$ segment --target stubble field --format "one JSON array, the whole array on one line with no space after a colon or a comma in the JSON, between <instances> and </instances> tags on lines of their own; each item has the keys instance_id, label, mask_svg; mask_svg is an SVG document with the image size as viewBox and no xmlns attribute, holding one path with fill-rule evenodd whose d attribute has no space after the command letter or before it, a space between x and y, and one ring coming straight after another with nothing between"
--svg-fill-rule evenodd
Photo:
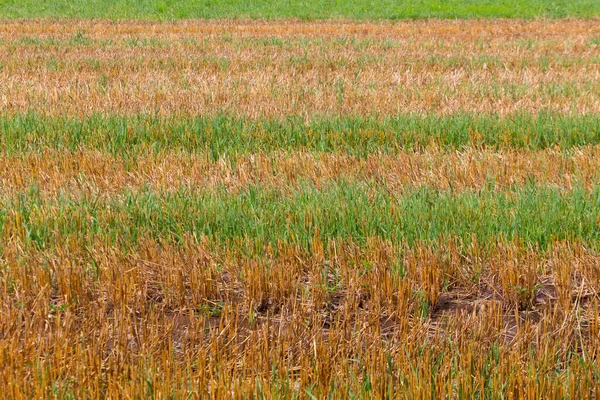
<instances>
[{"instance_id":1,"label":"stubble field","mask_svg":"<svg viewBox=\"0 0 600 400\"><path fill-rule=\"evenodd\" d=\"M600 22L596 19L430 21L389 22L228 20L164 22L84 20L11 20L0 25L0 392L11 398L577 398L599 396L600 184Z\"/></svg>"}]
</instances>

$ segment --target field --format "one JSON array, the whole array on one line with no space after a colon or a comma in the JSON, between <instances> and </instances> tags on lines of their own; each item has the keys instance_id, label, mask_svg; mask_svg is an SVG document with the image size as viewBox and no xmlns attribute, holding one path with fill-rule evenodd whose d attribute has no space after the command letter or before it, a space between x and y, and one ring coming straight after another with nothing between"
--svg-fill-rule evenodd
<instances>
[{"instance_id":1,"label":"field","mask_svg":"<svg viewBox=\"0 0 600 400\"><path fill-rule=\"evenodd\" d=\"M600 20L570 18L519 20L428 20L402 21L202 20L160 21L13 19L0 24L0 390L8 398L545 398L600 397ZM43 9L44 2L5 2L0 16L19 17L69 15L68 8ZM112 17L116 6L125 17L162 18L144 10L149 4L113 1L100 15L75 9L83 17ZM598 2L580 2L547 16L595 16ZM265 16L265 8L228 15L225 1L208 17ZM352 17L345 7L338 4L326 16ZM377 18L385 11L375 6L364 18Z\"/></svg>"}]
</instances>

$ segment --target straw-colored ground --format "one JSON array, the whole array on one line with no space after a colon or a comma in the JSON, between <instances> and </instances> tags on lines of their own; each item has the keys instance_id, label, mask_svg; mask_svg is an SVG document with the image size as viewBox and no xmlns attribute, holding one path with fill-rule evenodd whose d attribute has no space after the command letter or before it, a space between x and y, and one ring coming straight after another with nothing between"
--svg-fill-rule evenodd
<instances>
[{"instance_id":1,"label":"straw-colored ground","mask_svg":"<svg viewBox=\"0 0 600 400\"><path fill-rule=\"evenodd\" d=\"M596 19L545 21L418 21L393 23L216 21L206 22L5 21L0 27L0 392L6 398L577 398L598 397L600 333L600 25Z\"/></svg>"},{"instance_id":2,"label":"straw-colored ground","mask_svg":"<svg viewBox=\"0 0 600 400\"><path fill-rule=\"evenodd\" d=\"M2 60L0 95L0 112L7 113L35 110L49 114L83 114L93 112L183 114L209 114L225 112L254 117L265 116L336 114L452 113L462 111L506 114L521 111L535 112L540 109L579 113L600 113L600 72L599 53L600 23L596 21L559 20L555 21L509 22L413 22L369 24L334 23L194 22L160 25L145 23L9 22L0 27L0 56Z\"/></svg>"}]
</instances>

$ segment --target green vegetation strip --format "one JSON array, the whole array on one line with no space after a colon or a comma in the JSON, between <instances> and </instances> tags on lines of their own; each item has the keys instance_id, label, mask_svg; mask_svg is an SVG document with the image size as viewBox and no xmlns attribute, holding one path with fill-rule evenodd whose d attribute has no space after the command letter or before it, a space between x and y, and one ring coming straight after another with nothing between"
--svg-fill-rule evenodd
<instances>
[{"instance_id":1,"label":"green vegetation strip","mask_svg":"<svg viewBox=\"0 0 600 400\"><path fill-rule=\"evenodd\" d=\"M558 0L389 0L346 1L316 0L311 1L297 0L265 0L251 1L229 0L88 0L84 1L60 0L0 0L0 17L8 18L60 17L130 19L233 18L287 18L320 19L340 18L357 19L445 18L485 18L506 17L510 18L559 17L591 17L600 15L600 2L593 0L564 1Z\"/></svg>"},{"instance_id":2,"label":"green vegetation strip","mask_svg":"<svg viewBox=\"0 0 600 400\"><path fill-rule=\"evenodd\" d=\"M133 156L173 149L194 153L209 153L214 158L259 152L302 150L321 152L344 152L358 156L376 153L392 153L421 147L438 146L451 149L484 146L494 149L509 148L540 149L557 146L563 149L600 143L600 115L564 115L542 112L534 115L525 113L505 116L468 114L464 113L446 116L409 114L390 117L326 117L307 120L297 117L287 117L280 119L251 119L225 115L206 117L161 117L144 115L124 116L93 115L79 119L68 117L48 117L37 114L29 114L0 117L0 151L9 154L55 149L74 150L83 148L100 150L114 155Z\"/></svg>"},{"instance_id":3,"label":"green vegetation strip","mask_svg":"<svg viewBox=\"0 0 600 400\"><path fill-rule=\"evenodd\" d=\"M239 239L249 240L262 249L266 243L289 242L309 249L314 237L351 239L360 243L369 237L379 237L396 243L422 241L436 242L445 238L454 238L468 243L475 237L481 242L518 237L526 243L545 248L554 240L580 240L592 248L600 248L600 185L588 190L581 188L566 191L544 186L525 185L502 191L485 188L475 191L452 192L421 188L406 189L403 193L392 193L383 186L371 187L360 182L339 181L318 189L309 184L302 184L297 188L281 188L252 186L234 193L221 189L215 191L187 190L164 192L147 189L134 192L125 192L115 197L75 198L65 195L47 199L34 190L3 201L0 208L0 222L5 244L17 236L28 245L45 248L64 241L100 239L126 246L135 245L142 236L179 241L184 236L207 236L214 242L226 244Z\"/></svg>"}]
</instances>

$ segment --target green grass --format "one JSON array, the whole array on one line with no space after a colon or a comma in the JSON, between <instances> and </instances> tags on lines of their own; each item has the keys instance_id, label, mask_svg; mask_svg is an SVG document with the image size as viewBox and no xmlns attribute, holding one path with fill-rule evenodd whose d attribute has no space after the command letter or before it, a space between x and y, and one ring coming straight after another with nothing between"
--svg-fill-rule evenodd
<instances>
[{"instance_id":1,"label":"green grass","mask_svg":"<svg viewBox=\"0 0 600 400\"><path fill-rule=\"evenodd\" d=\"M391 153L434 145L450 149L461 149L473 146L486 146L494 149L509 148L540 149L556 146L565 149L586 145L600 144L600 115L518 114L502 117L495 115L460 114L446 116L409 114L390 117L326 117L307 120L293 116L280 119L250 119L224 115L211 117L182 118L141 115L129 116L111 116L95 115L79 119L68 117L48 117L32 113L21 115L0 117L0 152L7 154L41 151L49 148L71 151L82 148L95 149L119 156L136 156L166 150L180 150L191 153L209 153L215 158L260 152L286 151L299 149L318 152L345 152L352 155L363 156L374 153Z\"/></svg>"},{"instance_id":2,"label":"green grass","mask_svg":"<svg viewBox=\"0 0 600 400\"><path fill-rule=\"evenodd\" d=\"M186 18L284 18L319 19L339 18L358 19L446 18L488 18L505 17L509 18L562 17L594 17L600 15L600 2L596 0L576 0L572 1L554 0L374 0L367 1L319 0L310 1L298 0L263 0L253 1L231 0L200 0L196 1L180 0L0 0L0 18L67 17L125 19L161 19L166 20Z\"/></svg>"},{"instance_id":3,"label":"green grass","mask_svg":"<svg viewBox=\"0 0 600 400\"><path fill-rule=\"evenodd\" d=\"M589 191L579 188L564 191L546 186L517 186L505 191L483 188L476 191L453 192L422 188L406 189L404 193L392 193L384 187L356 181L337 181L319 189L305 183L296 188L280 188L252 186L233 194L223 189L212 191L185 191L165 192L146 189L110 197L76 198L67 195L45 198L34 190L4 201L0 214L0 222L5 238L12 236L7 228L17 215L22 227L21 239L31 245L43 248L74 239L86 242L97 238L126 246L135 245L142 236L176 241L185 236L207 236L215 243L227 244L236 239L248 240L263 250L266 243L288 242L307 248L317 233L323 239L343 238L363 243L366 238L377 237L397 243L423 241L435 243L443 238L469 242L475 237L482 243L518 237L528 243L545 248L554 240L580 240L593 248L599 248L600 232L596 219L600 213L600 185Z\"/></svg>"}]
</instances>

